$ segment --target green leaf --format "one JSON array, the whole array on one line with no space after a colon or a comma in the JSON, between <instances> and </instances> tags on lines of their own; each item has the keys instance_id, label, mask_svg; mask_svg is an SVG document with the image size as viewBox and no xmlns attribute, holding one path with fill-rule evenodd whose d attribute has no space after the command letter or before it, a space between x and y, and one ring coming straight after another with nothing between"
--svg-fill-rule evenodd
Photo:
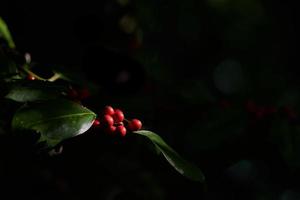
<instances>
[{"instance_id":1,"label":"green leaf","mask_svg":"<svg viewBox=\"0 0 300 200\"><path fill-rule=\"evenodd\" d=\"M14 87L6 96L6 98L19 102L30 102L39 100L43 100L54 99L58 97L59 96L54 93L49 93L35 88L21 87Z\"/></svg>"},{"instance_id":2,"label":"green leaf","mask_svg":"<svg viewBox=\"0 0 300 200\"><path fill-rule=\"evenodd\" d=\"M28 81L30 82L25 82L19 83L12 87L12 88L6 96L6 98L19 102L31 102L41 100L46 100L55 99L59 97L66 89L66 88L61 86L54 83L43 81Z\"/></svg>"},{"instance_id":3,"label":"green leaf","mask_svg":"<svg viewBox=\"0 0 300 200\"><path fill-rule=\"evenodd\" d=\"M45 141L48 147L53 147L62 141L69 138L76 136L85 132L91 127L94 120L96 116L96 114L81 105L70 101L64 100L58 99L60 100L54 100L39 102L32 103L24 106L19 109L15 114L12 121L12 126L14 130L32 130L37 132L41 134L39 142Z\"/></svg>"},{"instance_id":4,"label":"green leaf","mask_svg":"<svg viewBox=\"0 0 300 200\"><path fill-rule=\"evenodd\" d=\"M15 62L6 56L3 51L2 52L0 48L0 78L4 80L6 82L12 79L17 75L18 71L17 67Z\"/></svg>"},{"instance_id":5,"label":"green leaf","mask_svg":"<svg viewBox=\"0 0 300 200\"><path fill-rule=\"evenodd\" d=\"M0 37L4 38L7 42L10 48L15 48L15 44L13 40L9 30L6 24L2 18L0 16Z\"/></svg>"},{"instance_id":6,"label":"green leaf","mask_svg":"<svg viewBox=\"0 0 300 200\"><path fill-rule=\"evenodd\" d=\"M277 148L283 159L286 163L288 167L293 170L295 169L299 169L300 167L300 145L299 147L300 139L300 128L299 126L291 125L291 123L287 120L278 118L272 122L272 126L270 130L269 140L275 145L277 146Z\"/></svg>"},{"instance_id":7,"label":"green leaf","mask_svg":"<svg viewBox=\"0 0 300 200\"><path fill-rule=\"evenodd\" d=\"M197 181L204 182L205 178L203 174L199 168L193 164L189 162L184 159L167 144L164 141L160 136L150 131L142 130L140 131L133 132L135 133L146 137L152 141L157 150L163 154L166 159L179 173L188 178L192 180Z\"/></svg>"}]
</instances>

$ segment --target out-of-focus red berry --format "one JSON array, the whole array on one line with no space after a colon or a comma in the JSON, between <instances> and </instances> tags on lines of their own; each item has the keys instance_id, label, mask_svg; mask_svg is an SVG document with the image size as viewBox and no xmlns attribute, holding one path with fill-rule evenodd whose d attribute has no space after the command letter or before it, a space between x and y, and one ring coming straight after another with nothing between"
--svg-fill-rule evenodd
<instances>
[{"instance_id":1,"label":"out-of-focus red berry","mask_svg":"<svg viewBox=\"0 0 300 200\"><path fill-rule=\"evenodd\" d=\"M114 107L109 106L105 106L103 113L107 115L113 116L115 113L114 109L112 108Z\"/></svg>"},{"instance_id":2,"label":"out-of-focus red berry","mask_svg":"<svg viewBox=\"0 0 300 200\"><path fill-rule=\"evenodd\" d=\"M123 112L119 109L116 109L114 114L113 117L116 123L121 122L124 120L124 116Z\"/></svg>"},{"instance_id":3,"label":"out-of-focus red berry","mask_svg":"<svg viewBox=\"0 0 300 200\"><path fill-rule=\"evenodd\" d=\"M113 120L112 116L108 115L104 115L103 118L103 122L105 126L109 127L113 125L114 123L114 118Z\"/></svg>"},{"instance_id":4,"label":"out-of-focus red berry","mask_svg":"<svg viewBox=\"0 0 300 200\"><path fill-rule=\"evenodd\" d=\"M32 81L37 79L32 75L28 75L27 78L27 79Z\"/></svg>"},{"instance_id":5,"label":"out-of-focus red berry","mask_svg":"<svg viewBox=\"0 0 300 200\"><path fill-rule=\"evenodd\" d=\"M96 127L100 126L100 121L97 119L95 119L93 123L93 126Z\"/></svg>"},{"instance_id":6,"label":"out-of-focus red berry","mask_svg":"<svg viewBox=\"0 0 300 200\"><path fill-rule=\"evenodd\" d=\"M119 126L116 128L116 132L118 133L123 137L126 135L127 131L127 129L123 126Z\"/></svg>"},{"instance_id":7,"label":"out-of-focus red berry","mask_svg":"<svg viewBox=\"0 0 300 200\"><path fill-rule=\"evenodd\" d=\"M142 122L140 120L136 119L132 119L129 123L128 125L128 129L131 131L137 131L141 129L142 127Z\"/></svg>"}]
</instances>

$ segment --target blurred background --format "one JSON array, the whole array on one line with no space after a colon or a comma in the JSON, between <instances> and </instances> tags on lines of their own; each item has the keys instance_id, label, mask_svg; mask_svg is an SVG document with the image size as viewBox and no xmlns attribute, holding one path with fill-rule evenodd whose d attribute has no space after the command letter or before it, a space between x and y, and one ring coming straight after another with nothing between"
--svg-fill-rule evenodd
<instances>
[{"instance_id":1,"label":"blurred background","mask_svg":"<svg viewBox=\"0 0 300 200\"><path fill-rule=\"evenodd\" d=\"M91 82L88 86L92 92L92 97L83 103L97 111L107 104L122 108L128 116L140 118L144 123L144 127L159 134L184 157L198 165L207 177L206 184L192 182L177 174L161 157L157 157L149 142L129 136L121 141L110 138L93 130L86 134L68 141L64 145L64 153L53 158L44 158L33 156L23 149L23 141L8 147L7 143L1 147L0 173L4 187L0 188L1 196L7 194L13 196L24 195L32 199L51 199L60 197L64 199L185 199L192 196L196 199L256 199L289 200L300 199L299 185L300 171L300 123L298 113L300 106L298 52L298 26L296 22L296 4L290 0L202 0L163 0L159 1L133 0L103 0L93 4L88 2L74 2L65 5L57 2L42 2L25 1L16 3L11 1L0 4L0 15L7 22L19 50L24 53L29 51L33 60L41 64L43 70L52 65L63 66L67 70Z\"/></svg>"}]
</instances>

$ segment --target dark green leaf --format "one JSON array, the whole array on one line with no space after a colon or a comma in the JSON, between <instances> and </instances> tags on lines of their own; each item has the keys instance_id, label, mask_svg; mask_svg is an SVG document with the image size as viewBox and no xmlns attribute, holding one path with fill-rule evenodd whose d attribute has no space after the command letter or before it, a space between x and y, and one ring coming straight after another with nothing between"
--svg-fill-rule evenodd
<instances>
[{"instance_id":1,"label":"dark green leaf","mask_svg":"<svg viewBox=\"0 0 300 200\"><path fill-rule=\"evenodd\" d=\"M7 57L1 49L0 50L0 78L5 79L5 81L6 81L13 78L17 75L18 71L17 67L15 62Z\"/></svg>"},{"instance_id":2,"label":"dark green leaf","mask_svg":"<svg viewBox=\"0 0 300 200\"><path fill-rule=\"evenodd\" d=\"M16 84L9 92L6 96L6 98L19 102L30 102L40 100L45 100L54 99L60 96L65 89L65 88L54 83L43 81L28 81L30 82L19 83L21 84Z\"/></svg>"},{"instance_id":3,"label":"dark green leaf","mask_svg":"<svg viewBox=\"0 0 300 200\"><path fill-rule=\"evenodd\" d=\"M15 44L13 40L9 30L6 24L2 18L0 16L0 38L4 38L7 42L9 47L11 48L15 48Z\"/></svg>"},{"instance_id":4,"label":"dark green leaf","mask_svg":"<svg viewBox=\"0 0 300 200\"><path fill-rule=\"evenodd\" d=\"M192 180L197 181L204 182L205 178L203 174L199 168L193 164L189 162L184 159L167 144L164 141L160 136L150 131L140 130L142 131L139 131L133 132L140 135L145 136L152 141L158 151L162 153L168 162L181 174Z\"/></svg>"},{"instance_id":5,"label":"dark green leaf","mask_svg":"<svg viewBox=\"0 0 300 200\"><path fill-rule=\"evenodd\" d=\"M64 140L78 135L83 133L87 131L91 126L96 116L93 112L79 104L70 101L64 100L54 100L50 101L46 101L25 105L20 109L16 113L13 118L12 124L13 130L33 130L41 134L39 142L45 141L48 147L52 147Z\"/></svg>"},{"instance_id":6,"label":"dark green leaf","mask_svg":"<svg viewBox=\"0 0 300 200\"><path fill-rule=\"evenodd\" d=\"M300 139L300 130L299 126L295 126L291 125L289 121L278 118L278 119L274 120L274 121L270 130L270 138L269 138L272 143L276 145L282 157L285 161L286 163L291 169L300 168L300 145L299 147Z\"/></svg>"}]
</instances>

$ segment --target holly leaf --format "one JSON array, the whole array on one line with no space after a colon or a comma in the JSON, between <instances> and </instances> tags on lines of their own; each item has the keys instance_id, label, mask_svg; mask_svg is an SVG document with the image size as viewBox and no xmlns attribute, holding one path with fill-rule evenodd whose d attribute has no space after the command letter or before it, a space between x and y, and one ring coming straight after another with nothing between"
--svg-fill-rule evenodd
<instances>
[{"instance_id":1,"label":"holly leaf","mask_svg":"<svg viewBox=\"0 0 300 200\"><path fill-rule=\"evenodd\" d=\"M58 96L54 93L48 93L42 90L25 87L14 87L6 96L6 98L19 102L30 102L40 100L54 99Z\"/></svg>"},{"instance_id":2,"label":"holly leaf","mask_svg":"<svg viewBox=\"0 0 300 200\"><path fill-rule=\"evenodd\" d=\"M6 40L9 47L11 48L15 48L15 44L13 40L9 30L6 24L2 18L0 16L0 38L2 38Z\"/></svg>"},{"instance_id":3,"label":"holly leaf","mask_svg":"<svg viewBox=\"0 0 300 200\"><path fill-rule=\"evenodd\" d=\"M204 182L205 178L202 172L198 167L182 158L179 154L172 149L169 145L165 143L163 139L158 135L150 131L143 130L134 132L135 133L146 137L152 141L158 152L161 152L166 159L170 164L172 166L181 174L186 177L192 180L197 181Z\"/></svg>"},{"instance_id":4,"label":"holly leaf","mask_svg":"<svg viewBox=\"0 0 300 200\"><path fill-rule=\"evenodd\" d=\"M28 81L30 82L25 82L19 83L12 87L12 88L6 96L6 98L19 102L31 102L41 100L46 100L55 99L59 97L67 89L64 87L51 82L39 81Z\"/></svg>"},{"instance_id":5,"label":"holly leaf","mask_svg":"<svg viewBox=\"0 0 300 200\"><path fill-rule=\"evenodd\" d=\"M40 134L40 138L38 142L45 142L48 147L53 147L64 140L76 136L85 132L91 127L96 117L96 114L79 104L70 101L58 99L59 100L53 100L38 102L27 104L20 108L15 114L12 121L12 126L13 130L31 130L35 131Z\"/></svg>"}]
</instances>

